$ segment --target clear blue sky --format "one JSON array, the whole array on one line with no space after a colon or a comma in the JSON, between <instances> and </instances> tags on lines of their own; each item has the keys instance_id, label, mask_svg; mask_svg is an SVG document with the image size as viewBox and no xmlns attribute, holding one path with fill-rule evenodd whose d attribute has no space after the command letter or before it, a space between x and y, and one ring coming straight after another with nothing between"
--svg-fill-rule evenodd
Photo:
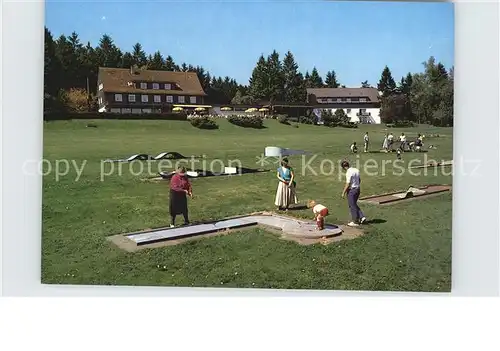
<instances>
[{"instance_id":1,"label":"clear blue sky","mask_svg":"<svg viewBox=\"0 0 500 351\"><path fill-rule=\"evenodd\" d=\"M311 70L315 65L323 78L328 70L335 70L340 83L349 86L359 86L361 81L367 80L373 85L377 83L384 65L389 66L396 81L408 72L418 72L422 70L422 62L432 55L449 69L454 63L454 11L452 3L419 3L298 1L152 1L82 1L46 0L46 24L55 37L76 31L85 44L88 40L95 47L100 37L105 33L110 35L121 49L130 51L136 42L140 42L147 54L160 50L164 56L171 55L178 64L184 62L194 65L201 65L217 76L230 76L245 85L260 54L269 55L274 48L283 56L289 49L293 53L301 71Z\"/></svg>"}]
</instances>

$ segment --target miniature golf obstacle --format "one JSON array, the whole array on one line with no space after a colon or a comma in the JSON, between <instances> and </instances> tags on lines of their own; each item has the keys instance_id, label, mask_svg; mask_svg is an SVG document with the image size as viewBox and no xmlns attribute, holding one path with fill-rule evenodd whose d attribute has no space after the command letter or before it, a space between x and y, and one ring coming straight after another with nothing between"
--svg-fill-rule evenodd
<instances>
[{"instance_id":1,"label":"miniature golf obstacle","mask_svg":"<svg viewBox=\"0 0 500 351\"><path fill-rule=\"evenodd\" d=\"M269 170L259 169L254 169L239 167L224 167L224 172L214 172L201 170L187 171L186 174L189 178L211 177L218 176L226 176L247 174L256 173L269 172ZM175 172L175 171L171 172L158 172L159 176L164 179L170 179Z\"/></svg>"},{"instance_id":2,"label":"miniature golf obstacle","mask_svg":"<svg viewBox=\"0 0 500 351\"><path fill-rule=\"evenodd\" d=\"M417 198L423 198L428 196L442 193L450 191L452 187L449 185L430 185L423 187L416 187L410 186L406 191L389 193L383 194L364 197L359 199L360 202L367 203L377 204L379 205L390 204L401 201L406 200Z\"/></svg>"},{"instance_id":3,"label":"miniature golf obstacle","mask_svg":"<svg viewBox=\"0 0 500 351\"><path fill-rule=\"evenodd\" d=\"M424 165L422 165L410 167L412 169L426 168L435 167L442 167L453 166L453 160L449 160L451 161L435 162L430 162Z\"/></svg>"},{"instance_id":4,"label":"miniature golf obstacle","mask_svg":"<svg viewBox=\"0 0 500 351\"><path fill-rule=\"evenodd\" d=\"M316 223L278 215L261 213L225 219L208 223L204 223L172 228L161 228L111 237L111 239L118 237L129 242L124 245L133 245L136 249L147 245L209 234L255 226L261 226L281 231L284 237L308 239L317 239L333 237L341 235L343 231L338 226L332 225L325 225L325 229L320 231L316 230Z\"/></svg>"},{"instance_id":5,"label":"miniature golf obstacle","mask_svg":"<svg viewBox=\"0 0 500 351\"><path fill-rule=\"evenodd\" d=\"M131 156L126 159L108 159L103 161L106 162L131 162L137 160L153 160L153 157L149 155L145 154L136 154Z\"/></svg>"},{"instance_id":6,"label":"miniature golf obstacle","mask_svg":"<svg viewBox=\"0 0 500 351\"><path fill-rule=\"evenodd\" d=\"M129 162L137 160L152 160L154 161L166 159L175 160L195 158L201 158L198 156L190 156L188 157L181 154L177 152L163 152L154 157L147 154L139 154L133 155L125 159L108 159L103 161L106 162Z\"/></svg>"},{"instance_id":7,"label":"miniature golf obstacle","mask_svg":"<svg viewBox=\"0 0 500 351\"><path fill-rule=\"evenodd\" d=\"M177 152L163 152L159 154L156 156L152 158L155 160L161 160L165 159L176 160L194 158L200 158L200 156L185 156Z\"/></svg>"},{"instance_id":8,"label":"miniature golf obstacle","mask_svg":"<svg viewBox=\"0 0 500 351\"><path fill-rule=\"evenodd\" d=\"M268 157L281 157L295 155L305 155L310 154L312 153L302 150L297 150L285 148L270 146L269 146L265 148L265 156Z\"/></svg>"}]
</instances>

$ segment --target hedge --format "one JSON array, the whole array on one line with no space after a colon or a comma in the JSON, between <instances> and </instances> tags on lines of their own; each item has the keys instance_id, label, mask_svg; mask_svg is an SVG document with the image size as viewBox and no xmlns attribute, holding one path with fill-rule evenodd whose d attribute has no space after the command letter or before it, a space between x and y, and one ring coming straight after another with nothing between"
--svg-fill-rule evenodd
<instances>
[{"instance_id":1,"label":"hedge","mask_svg":"<svg viewBox=\"0 0 500 351\"><path fill-rule=\"evenodd\" d=\"M318 119L317 116L313 115L309 116L300 116L299 119L299 123L306 124L315 125L318 123Z\"/></svg>"},{"instance_id":2,"label":"hedge","mask_svg":"<svg viewBox=\"0 0 500 351\"><path fill-rule=\"evenodd\" d=\"M60 112L44 112L44 121L71 120L88 120L92 119L111 120L119 119L120 120L170 120L187 121L187 115L183 113L170 113L160 114L154 113L132 114L108 113L88 112L82 113Z\"/></svg>"},{"instance_id":3,"label":"hedge","mask_svg":"<svg viewBox=\"0 0 500 351\"><path fill-rule=\"evenodd\" d=\"M257 129L264 128L263 124L263 120L261 117L255 116L240 116L232 115L227 117L227 120L231 123L238 126L248 128L255 128Z\"/></svg>"},{"instance_id":4,"label":"hedge","mask_svg":"<svg viewBox=\"0 0 500 351\"><path fill-rule=\"evenodd\" d=\"M411 121L396 121L393 123L386 124L386 127L389 128L394 128L409 127L413 127L416 125Z\"/></svg>"},{"instance_id":5,"label":"hedge","mask_svg":"<svg viewBox=\"0 0 500 351\"><path fill-rule=\"evenodd\" d=\"M290 125L289 121L288 120L288 116L286 115L280 114L282 115L278 115L277 118L278 122L282 124L289 125Z\"/></svg>"},{"instance_id":6,"label":"hedge","mask_svg":"<svg viewBox=\"0 0 500 351\"><path fill-rule=\"evenodd\" d=\"M213 118L211 118L204 116L200 116L202 117L191 117L189 120L192 126L193 126L200 129L217 129L219 128L217 124Z\"/></svg>"}]
</instances>

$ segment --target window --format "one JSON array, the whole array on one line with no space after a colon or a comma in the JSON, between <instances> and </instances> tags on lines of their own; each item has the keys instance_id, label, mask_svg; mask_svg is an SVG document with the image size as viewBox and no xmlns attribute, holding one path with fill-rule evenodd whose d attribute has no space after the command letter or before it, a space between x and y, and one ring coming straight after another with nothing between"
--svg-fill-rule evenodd
<instances>
[{"instance_id":1,"label":"window","mask_svg":"<svg viewBox=\"0 0 500 351\"><path fill-rule=\"evenodd\" d=\"M122 94L115 94L115 101L120 102L122 102Z\"/></svg>"},{"instance_id":2,"label":"window","mask_svg":"<svg viewBox=\"0 0 500 351\"><path fill-rule=\"evenodd\" d=\"M183 96L179 96L178 98L178 102L181 103L185 103L185 97Z\"/></svg>"},{"instance_id":3,"label":"window","mask_svg":"<svg viewBox=\"0 0 500 351\"><path fill-rule=\"evenodd\" d=\"M128 97L128 101L131 102L136 102L136 96L133 94L129 94Z\"/></svg>"},{"instance_id":4,"label":"window","mask_svg":"<svg viewBox=\"0 0 500 351\"><path fill-rule=\"evenodd\" d=\"M149 101L148 96L149 95L142 95L141 98L141 102L146 103Z\"/></svg>"},{"instance_id":5,"label":"window","mask_svg":"<svg viewBox=\"0 0 500 351\"><path fill-rule=\"evenodd\" d=\"M360 98L359 101L362 102L366 102L366 98Z\"/></svg>"},{"instance_id":6,"label":"window","mask_svg":"<svg viewBox=\"0 0 500 351\"><path fill-rule=\"evenodd\" d=\"M99 84L98 91L99 89L99 91L103 89L103 84L101 84L103 83Z\"/></svg>"},{"instance_id":7,"label":"window","mask_svg":"<svg viewBox=\"0 0 500 351\"><path fill-rule=\"evenodd\" d=\"M131 114L132 110L129 108L122 108L122 113L125 114Z\"/></svg>"},{"instance_id":8,"label":"window","mask_svg":"<svg viewBox=\"0 0 500 351\"><path fill-rule=\"evenodd\" d=\"M140 88L143 89L147 89L147 83L140 83Z\"/></svg>"},{"instance_id":9,"label":"window","mask_svg":"<svg viewBox=\"0 0 500 351\"><path fill-rule=\"evenodd\" d=\"M333 99L329 98L327 100L328 103L332 103L333 101Z\"/></svg>"},{"instance_id":10,"label":"window","mask_svg":"<svg viewBox=\"0 0 500 351\"><path fill-rule=\"evenodd\" d=\"M159 89L159 84L157 83L153 83L153 89Z\"/></svg>"},{"instance_id":11,"label":"window","mask_svg":"<svg viewBox=\"0 0 500 351\"><path fill-rule=\"evenodd\" d=\"M161 96L157 95L155 95L154 98L154 102L156 103L160 103L161 101Z\"/></svg>"},{"instance_id":12,"label":"window","mask_svg":"<svg viewBox=\"0 0 500 351\"><path fill-rule=\"evenodd\" d=\"M193 96L191 97L190 98L190 103L195 104L196 104L196 98L197 97Z\"/></svg>"},{"instance_id":13,"label":"window","mask_svg":"<svg viewBox=\"0 0 500 351\"><path fill-rule=\"evenodd\" d=\"M169 103L173 103L173 96L166 96L166 102Z\"/></svg>"},{"instance_id":14,"label":"window","mask_svg":"<svg viewBox=\"0 0 500 351\"><path fill-rule=\"evenodd\" d=\"M171 90L172 88L170 83L166 83L165 86L165 90Z\"/></svg>"},{"instance_id":15,"label":"window","mask_svg":"<svg viewBox=\"0 0 500 351\"><path fill-rule=\"evenodd\" d=\"M343 100L341 98L337 98L337 102L341 102Z\"/></svg>"},{"instance_id":16,"label":"window","mask_svg":"<svg viewBox=\"0 0 500 351\"><path fill-rule=\"evenodd\" d=\"M152 113L152 110L148 108L144 109L142 109L142 112L145 113Z\"/></svg>"},{"instance_id":17,"label":"window","mask_svg":"<svg viewBox=\"0 0 500 351\"><path fill-rule=\"evenodd\" d=\"M347 98L347 102L351 102L351 99L349 98Z\"/></svg>"},{"instance_id":18,"label":"window","mask_svg":"<svg viewBox=\"0 0 500 351\"><path fill-rule=\"evenodd\" d=\"M142 109L138 108L134 108L133 110L132 108L132 113L135 114L140 114L142 113Z\"/></svg>"},{"instance_id":19,"label":"window","mask_svg":"<svg viewBox=\"0 0 500 351\"><path fill-rule=\"evenodd\" d=\"M119 108L111 108L110 111L112 113L121 113L121 109Z\"/></svg>"}]
</instances>

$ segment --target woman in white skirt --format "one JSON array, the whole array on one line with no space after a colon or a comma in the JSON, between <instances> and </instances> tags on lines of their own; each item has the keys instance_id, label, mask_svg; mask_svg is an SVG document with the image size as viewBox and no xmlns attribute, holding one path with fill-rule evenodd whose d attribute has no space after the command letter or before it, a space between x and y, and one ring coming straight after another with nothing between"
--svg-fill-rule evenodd
<instances>
[{"instance_id":1,"label":"woman in white skirt","mask_svg":"<svg viewBox=\"0 0 500 351\"><path fill-rule=\"evenodd\" d=\"M386 152L388 152L388 135L386 134L383 142L382 149Z\"/></svg>"},{"instance_id":2,"label":"woman in white skirt","mask_svg":"<svg viewBox=\"0 0 500 351\"><path fill-rule=\"evenodd\" d=\"M288 163L288 159L283 159L280 166L277 170L277 177L279 182L275 199L275 204L278 208L278 210L283 210L287 211L290 205L299 203L298 202L295 190L296 185L294 172Z\"/></svg>"}]
</instances>

